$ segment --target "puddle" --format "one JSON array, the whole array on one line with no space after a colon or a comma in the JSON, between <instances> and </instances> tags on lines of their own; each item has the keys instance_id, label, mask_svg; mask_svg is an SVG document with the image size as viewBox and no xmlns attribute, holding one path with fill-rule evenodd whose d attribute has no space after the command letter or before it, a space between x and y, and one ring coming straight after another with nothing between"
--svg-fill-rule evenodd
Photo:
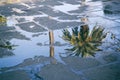
<instances>
[{"instance_id":1,"label":"puddle","mask_svg":"<svg viewBox=\"0 0 120 80\"><path fill-rule=\"evenodd\" d=\"M97 58L105 53L105 51L111 51L115 52L113 48L117 47L118 53L120 49L120 46L116 46L115 42L115 47L111 47L111 43L114 44L114 41L117 40L116 42L120 44L119 39L120 21L118 17L120 17L118 8L117 11L115 8L118 6L112 6L112 8L107 5L109 3L100 1L87 0L85 1L83 6L80 1L75 1L76 3L72 4L72 1L71 3L63 1L52 1L54 5L48 5L48 4L47 0L46 0L42 2L44 4L38 4L33 2L35 0L29 0L32 1L31 3L24 3L19 1L21 0L16 0L21 3L19 4L11 4L7 5L6 3L3 7L3 5L0 6L1 9L11 10L11 12L10 13L6 11L0 10L0 41L0 54L0 74L5 71L9 71L24 70L31 76L31 79L35 80L34 77L34 73L35 74L40 71L41 68L47 65L52 63L53 64L61 63L65 65L67 64L62 60L62 57L75 56L80 56L76 58L86 57L89 58L94 58L91 56L95 56L94 60L96 58ZM94 27L96 24L101 27L99 27L95 29ZM115 35L116 39L111 39L111 35L112 37L113 38ZM65 36L64 34L64 40L63 37L63 33L68 34ZM108 8L114 12L111 13L108 9ZM57 5L58 3L63 4L61 5ZM104 34L108 33L108 35L107 36ZM98 51L101 49L103 52ZM71 50L72 51L65 50L67 49ZM89 27L84 27L86 25ZM93 36L91 38L91 35L95 35ZM81 3L79 5L78 2L79 2ZM114 3L109 2L112 4ZM83 27L80 26L83 25ZM67 31L62 31L65 30ZM32 73L33 70L33 74Z\"/></svg>"},{"instance_id":2,"label":"puddle","mask_svg":"<svg viewBox=\"0 0 120 80\"><path fill-rule=\"evenodd\" d=\"M43 32L35 33L28 32L21 29L16 27L16 29L15 30L21 34L22 35L23 35L29 39L25 40L27 39L20 39L13 36L13 38L10 38L9 42L14 45L18 45L17 46L13 48L15 49L11 51L15 54L12 56L11 56L0 58L0 65L1 63L0 67L2 68L5 67L9 67L14 66L23 62L25 59L30 58L34 58L36 56L54 57L56 57L54 58L58 60L56 61L62 62L61 57L60 59L60 55L66 56L70 54L65 54L66 52L65 48L66 49L73 46L70 46L69 42L68 44L69 41L66 42L63 38L62 40L63 33L63 29L55 30L52 31L52 33L48 31ZM91 30L87 32L93 33L90 31L93 29L93 25L89 27L90 29ZM71 28L67 28L70 32L71 34ZM71 53L73 52L69 52L67 53ZM5 34L7 33L2 32ZM8 37L7 35L6 37Z\"/></svg>"},{"instance_id":3,"label":"puddle","mask_svg":"<svg viewBox=\"0 0 120 80\"><path fill-rule=\"evenodd\" d=\"M49 32L39 33L37 33L36 36L38 34L38 36L33 37L34 34L28 33L30 32L21 31L20 33L25 35L26 36L30 38L30 40L26 40L14 39L14 38L10 40L11 44L19 45L15 47L15 51L14 49L13 52L15 55L11 57L9 57L1 58L0 61L1 66L0 67L7 67L11 66L16 65L19 63L21 63L24 59L28 58L32 58L36 56L44 56L49 57L50 54L48 53L50 53L49 48ZM67 46L65 45L64 45L65 43L66 42L62 40L59 36L63 35L62 34L61 30L58 31L57 29L55 32L54 30L55 44L56 42L55 47L56 45L55 50L55 56L59 58L59 53L63 52L64 54L64 48ZM63 45L63 46L64 47L60 47L58 46L62 46Z\"/></svg>"}]
</instances>

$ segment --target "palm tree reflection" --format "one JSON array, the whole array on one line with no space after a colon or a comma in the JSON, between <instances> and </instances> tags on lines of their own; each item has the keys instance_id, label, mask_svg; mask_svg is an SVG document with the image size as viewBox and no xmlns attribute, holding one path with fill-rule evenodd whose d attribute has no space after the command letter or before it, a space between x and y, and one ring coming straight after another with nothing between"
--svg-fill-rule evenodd
<instances>
[{"instance_id":1,"label":"palm tree reflection","mask_svg":"<svg viewBox=\"0 0 120 80\"><path fill-rule=\"evenodd\" d=\"M96 51L100 51L100 49L98 47L102 44L102 40L106 37L107 33L104 33L104 28L98 27L100 26L95 26L90 33L88 25L84 25L79 28L79 27L72 28L72 33L66 29L63 30L63 34L62 39L70 43L73 47L71 49L67 49L65 50L71 51L75 54L74 55L78 56L80 55L81 57L90 56L88 55L94 56ZM72 53L71 55L73 55Z\"/></svg>"},{"instance_id":2,"label":"palm tree reflection","mask_svg":"<svg viewBox=\"0 0 120 80\"><path fill-rule=\"evenodd\" d=\"M7 23L7 18L3 16L0 15L0 58L4 57L4 56L12 56L12 55L15 55L12 53L12 51L9 50L12 50L14 45L13 45L9 42L9 39L8 40L9 36L4 36L10 34L6 32L9 32L11 30L5 26L7 26L6 23ZM11 37L11 36L10 37Z\"/></svg>"},{"instance_id":3,"label":"palm tree reflection","mask_svg":"<svg viewBox=\"0 0 120 80\"><path fill-rule=\"evenodd\" d=\"M0 39L0 47L3 48L10 49L8 50L12 49L13 45L10 45L12 44L8 41L4 41Z\"/></svg>"},{"instance_id":4,"label":"palm tree reflection","mask_svg":"<svg viewBox=\"0 0 120 80\"><path fill-rule=\"evenodd\" d=\"M7 21L7 18L3 16L0 15L0 26L6 25Z\"/></svg>"},{"instance_id":5,"label":"palm tree reflection","mask_svg":"<svg viewBox=\"0 0 120 80\"><path fill-rule=\"evenodd\" d=\"M9 51L13 49L13 45L8 41L5 41L4 39L4 41L0 39L0 58L4 57L5 56L10 56L15 55L11 52L13 51Z\"/></svg>"}]
</instances>

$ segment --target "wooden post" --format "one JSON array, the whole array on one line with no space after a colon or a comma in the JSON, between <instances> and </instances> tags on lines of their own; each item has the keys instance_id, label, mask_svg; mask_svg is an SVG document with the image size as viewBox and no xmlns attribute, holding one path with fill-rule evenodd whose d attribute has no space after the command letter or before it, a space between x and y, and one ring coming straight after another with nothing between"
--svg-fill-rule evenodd
<instances>
[{"instance_id":1,"label":"wooden post","mask_svg":"<svg viewBox=\"0 0 120 80\"><path fill-rule=\"evenodd\" d=\"M49 33L49 41L50 39L49 44L52 45L54 44L54 35L52 30L50 30Z\"/></svg>"},{"instance_id":2,"label":"wooden post","mask_svg":"<svg viewBox=\"0 0 120 80\"><path fill-rule=\"evenodd\" d=\"M54 46L52 45L50 45L50 57L54 57Z\"/></svg>"},{"instance_id":3,"label":"wooden post","mask_svg":"<svg viewBox=\"0 0 120 80\"><path fill-rule=\"evenodd\" d=\"M50 30L49 33L49 38L50 42L49 40L50 48L50 57L54 57L54 35L52 30Z\"/></svg>"}]
</instances>

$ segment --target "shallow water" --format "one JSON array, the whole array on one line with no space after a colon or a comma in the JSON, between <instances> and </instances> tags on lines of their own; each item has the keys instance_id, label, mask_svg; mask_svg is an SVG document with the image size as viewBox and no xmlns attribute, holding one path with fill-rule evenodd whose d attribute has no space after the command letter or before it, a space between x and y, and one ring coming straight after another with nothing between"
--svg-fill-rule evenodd
<instances>
[{"instance_id":1,"label":"shallow water","mask_svg":"<svg viewBox=\"0 0 120 80\"><path fill-rule=\"evenodd\" d=\"M119 9L116 9L116 7L119 8L113 4L112 1L107 3L108 2L96 1L88 0L82 4L81 1L74 1L77 3L66 1L61 1L59 0L54 3L53 1L51 5L50 3L45 0L46 1L33 1L29 3L25 3L21 2L18 4L8 4L2 5L0 6L1 10L0 9L0 14L6 17L7 19L7 25L0 26L0 36L1 39L5 39L11 42L11 44L17 45L16 48L15 46L13 51L12 49L13 56L7 56L0 58L0 68L9 67L14 66L21 63L26 59L30 58L34 58L36 56L42 56L49 57L50 55L49 35L49 30L53 30L54 36L54 57L60 62L62 62L60 55L62 53L66 53L65 49L70 46L68 43L61 39L62 34L62 30L65 28L71 29L69 28L72 27L77 27L81 25L81 19L82 17L86 17L88 18L88 22L86 24L90 25L90 28L91 30L96 23L104 27L109 31L113 32L117 35L119 35L120 25L119 27L120 24L119 19L120 21L120 16ZM104 12L105 6L109 5L111 3L112 7L113 5L112 9L106 9L114 12L110 14ZM120 5L120 1L116 2ZM5 11L2 9L5 9L9 11ZM15 33L18 32L17 34Z\"/></svg>"}]
</instances>

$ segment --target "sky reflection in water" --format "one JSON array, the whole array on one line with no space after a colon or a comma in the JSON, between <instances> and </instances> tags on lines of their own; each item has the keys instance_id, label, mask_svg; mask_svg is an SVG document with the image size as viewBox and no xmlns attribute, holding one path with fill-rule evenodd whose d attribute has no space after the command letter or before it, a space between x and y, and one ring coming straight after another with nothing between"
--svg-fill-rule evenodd
<instances>
[{"instance_id":1,"label":"sky reflection in water","mask_svg":"<svg viewBox=\"0 0 120 80\"><path fill-rule=\"evenodd\" d=\"M21 28L18 26L16 26L16 24L20 24L25 22L29 22L33 21L36 17L48 17L53 19L57 21L64 22L70 22L74 21L76 22L80 22L81 14L80 16L78 12L77 14L77 11L82 8L87 10L83 12L84 16L88 16L89 21L88 24L90 24L90 32L96 23L101 24L107 28L109 28L108 24L109 25L116 26L116 24L119 24L112 21L110 22L109 20L105 21L100 17L103 16L107 16L109 17L105 10L100 10L103 8L105 8L106 10L105 4L104 4L100 1L94 2L96 3L88 2L91 0L88 0L88 1L83 8L82 5L75 5L64 3L62 4L64 5L57 5L53 7L52 8L57 11L55 12L59 11L63 12L67 14L72 14L79 15L79 19L78 18L73 20L63 20L58 18L60 17L51 17L46 14L37 15L29 16L19 16L15 15L9 16L7 18L7 27L3 26L0 26L0 30L4 32L1 33L0 31L0 37L5 39L9 41L10 41L11 44L17 45L19 45L15 47L15 50L11 51L16 55L2 58L0 58L0 67L7 67L16 65L20 63L24 60L28 58L33 58L35 56L44 56L49 57L50 55L49 37L49 33L48 31L32 33L33 32L26 31ZM53 30L54 36L55 41L53 42L57 44L54 44L54 53L55 58L56 58L60 61L61 61L59 56L61 53L65 53L65 49L71 46L66 42L59 37L61 36L62 38L62 30L64 29L60 29L58 30ZM92 12L95 8L93 7L96 5L101 5L101 6L97 9L101 11L96 11ZM17 12L15 13L21 13L22 10L13 8L15 9L12 9ZM24 21L22 22L20 22L20 19L23 19L24 17ZM76 10L76 14L71 12L75 10ZM31 29L35 27L33 26L29 27L31 28ZM116 16L112 16L113 19ZM27 5L26 3L26 5L24 4L26 7ZM90 5L92 4L96 4L94 5ZM88 11L89 9L91 12ZM89 16L92 15L92 17ZM71 29L69 28L68 28L69 30ZM75 27L77 26L72 26ZM31 8L30 6L29 8ZM96 16L97 14L97 18ZM13 27L14 25L14 29ZM71 7L73 8L70 8ZM98 16L99 15L101 16ZM4 29L5 28L7 29Z\"/></svg>"}]
</instances>

